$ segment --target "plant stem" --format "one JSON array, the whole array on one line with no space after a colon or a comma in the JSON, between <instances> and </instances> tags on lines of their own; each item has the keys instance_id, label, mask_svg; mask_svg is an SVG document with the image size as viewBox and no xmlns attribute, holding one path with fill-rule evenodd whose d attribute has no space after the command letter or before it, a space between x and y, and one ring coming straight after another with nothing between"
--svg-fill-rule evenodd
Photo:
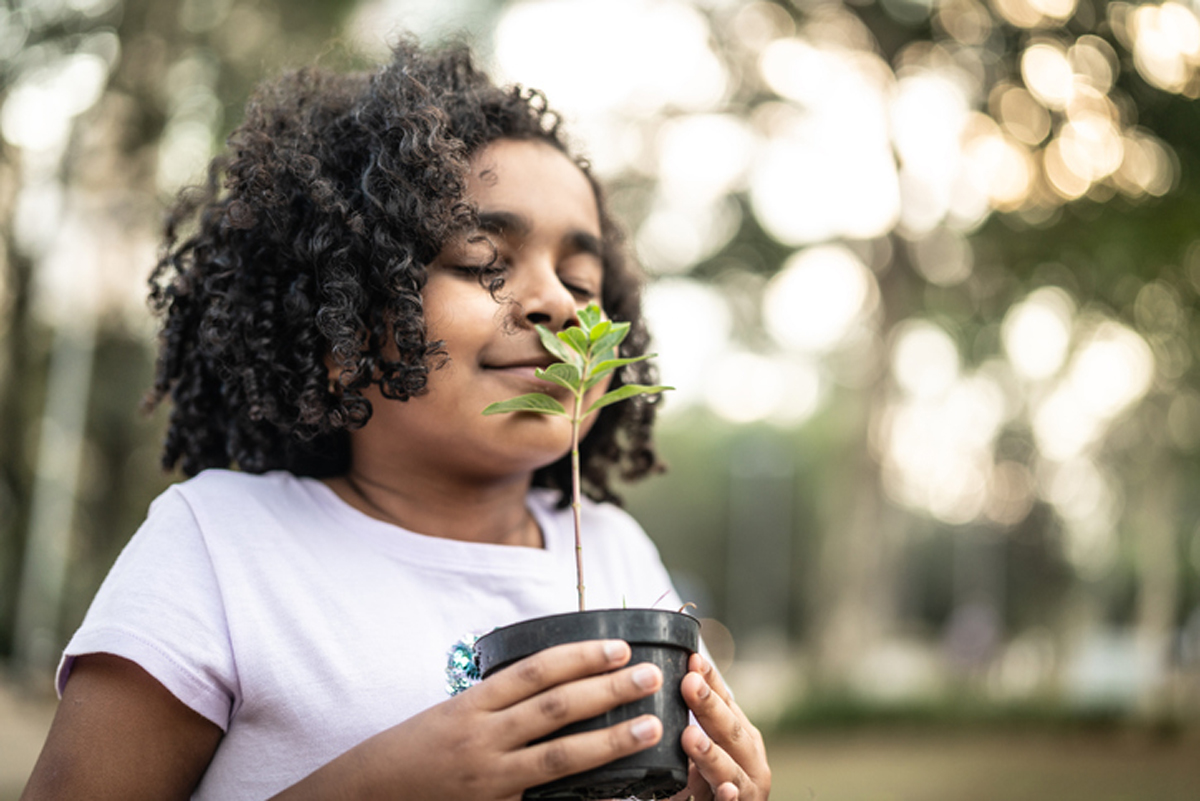
<instances>
[{"instance_id":1,"label":"plant stem","mask_svg":"<svg viewBox=\"0 0 1200 801\"><path fill-rule=\"evenodd\" d=\"M572 504L574 524L578 599L580 612L585 611L585 592L583 572L581 529L581 487L579 441L583 399L583 394L581 390L575 397L572 419L571 453L572 463Z\"/></svg>"}]
</instances>

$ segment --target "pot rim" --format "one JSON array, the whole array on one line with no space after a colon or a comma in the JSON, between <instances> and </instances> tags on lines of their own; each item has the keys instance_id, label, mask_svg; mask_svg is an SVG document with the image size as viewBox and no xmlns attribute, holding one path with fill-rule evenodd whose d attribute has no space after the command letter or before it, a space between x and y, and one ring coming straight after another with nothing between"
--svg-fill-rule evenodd
<instances>
[{"instance_id":1,"label":"pot rim","mask_svg":"<svg viewBox=\"0 0 1200 801\"><path fill-rule=\"evenodd\" d=\"M484 674L553 645L599 639L621 639L633 646L678 648L691 652L698 651L700 622L692 615L671 610L642 608L616 608L579 611L537 617L500 627L480 637L475 644L476 657Z\"/></svg>"}]
</instances>

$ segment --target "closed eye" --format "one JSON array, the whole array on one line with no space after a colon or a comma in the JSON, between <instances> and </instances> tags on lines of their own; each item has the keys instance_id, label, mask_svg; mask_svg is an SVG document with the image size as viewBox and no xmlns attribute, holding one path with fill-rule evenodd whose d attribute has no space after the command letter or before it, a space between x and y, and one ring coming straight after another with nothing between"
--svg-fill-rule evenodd
<instances>
[{"instance_id":1,"label":"closed eye","mask_svg":"<svg viewBox=\"0 0 1200 801\"><path fill-rule=\"evenodd\" d=\"M466 277L481 278L491 278L501 276L507 272L508 266L501 261L497 261L486 264L476 265L455 265L451 269L455 272Z\"/></svg>"},{"instance_id":2,"label":"closed eye","mask_svg":"<svg viewBox=\"0 0 1200 801\"><path fill-rule=\"evenodd\" d=\"M594 300L596 297L596 292L588 287L566 281L562 281L564 287L579 299L586 301Z\"/></svg>"},{"instance_id":3,"label":"closed eye","mask_svg":"<svg viewBox=\"0 0 1200 801\"><path fill-rule=\"evenodd\" d=\"M454 265L448 269L465 280L471 280L493 295L499 292L505 283L505 277L508 271L508 265L500 259L483 264L474 264Z\"/></svg>"}]
</instances>

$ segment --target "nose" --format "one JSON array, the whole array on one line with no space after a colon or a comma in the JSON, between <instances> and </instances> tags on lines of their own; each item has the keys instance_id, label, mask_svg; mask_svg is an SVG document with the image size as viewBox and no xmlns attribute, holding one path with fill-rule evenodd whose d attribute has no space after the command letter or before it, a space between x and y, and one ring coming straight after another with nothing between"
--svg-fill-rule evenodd
<instances>
[{"instance_id":1,"label":"nose","mask_svg":"<svg viewBox=\"0 0 1200 801\"><path fill-rule=\"evenodd\" d=\"M579 304L572 292L563 284L552 264L527 265L518 287L514 287L523 318L528 325L542 325L555 332L579 324L578 316Z\"/></svg>"}]
</instances>

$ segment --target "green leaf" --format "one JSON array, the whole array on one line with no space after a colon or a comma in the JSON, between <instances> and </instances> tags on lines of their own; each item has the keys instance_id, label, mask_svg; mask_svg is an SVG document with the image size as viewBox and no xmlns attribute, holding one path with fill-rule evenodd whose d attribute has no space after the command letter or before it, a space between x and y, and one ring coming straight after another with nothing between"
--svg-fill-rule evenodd
<instances>
[{"instance_id":1,"label":"green leaf","mask_svg":"<svg viewBox=\"0 0 1200 801\"><path fill-rule=\"evenodd\" d=\"M561 361L582 365L582 361L568 346L544 326L537 324L536 329L543 346L548 351L555 357Z\"/></svg>"},{"instance_id":2,"label":"green leaf","mask_svg":"<svg viewBox=\"0 0 1200 801\"><path fill-rule=\"evenodd\" d=\"M646 354L644 355L635 357L610 359L596 363L589 372L590 377L605 374L625 365L642 361L652 358L658 354Z\"/></svg>"},{"instance_id":3,"label":"green leaf","mask_svg":"<svg viewBox=\"0 0 1200 801\"><path fill-rule=\"evenodd\" d=\"M585 381L583 387L584 392L589 391L598 384L605 380L606 374L594 376L593 377Z\"/></svg>"},{"instance_id":4,"label":"green leaf","mask_svg":"<svg viewBox=\"0 0 1200 801\"><path fill-rule=\"evenodd\" d=\"M504 401L491 404L482 411L485 416L513 412L530 412L563 416L569 416L562 404L553 398L542 393L529 393Z\"/></svg>"},{"instance_id":5,"label":"green leaf","mask_svg":"<svg viewBox=\"0 0 1200 801\"><path fill-rule=\"evenodd\" d=\"M584 384L584 390L590 389L601 381L606 376L614 370L627 364L643 361L652 358L655 354L647 354L642 356L626 358L605 360L596 364L589 370L588 377Z\"/></svg>"},{"instance_id":6,"label":"green leaf","mask_svg":"<svg viewBox=\"0 0 1200 801\"><path fill-rule=\"evenodd\" d=\"M576 391L580 389L581 375L579 368L572 364L562 363L556 363L544 369L535 369L535 375L539 378L551 381L569 390Z\"/></svg>"},{"instance_id":7,"label":"green leaf","mask_svg":"<svg viewBox=\"0 0 1200 801\"><path fill-rule=\"evenodd\" d=\"M589 347L590 343L587 334L581 329L577 327L572 327L558 333L558 339L570 346L570 348L582 356L586 356L589 351Z\"/></svg>"},{"instance_id":8,"label":"green leaf","mask_svg":"<svg viewBox=\"0 0 1200 801\"><path fill-rule=\"evenodd\" d=\"M593 327L588 330L589 338L593 344L612 329L612 323L606 320L602 320Z\"/></svg>"},{"instance_id":9,"label":"green leaf","mask_svg":"<svg viewBox=\"0 0 1200 801\"><path fill-rule=\"evenodd\" d=\"M659 393L666 390L675 389L669 386L654 386L634 384L629 384L609 392L602 396L586 411L587 415L604 407L638 395Z\"/></svg>"},{"instance_id":10,"label":"green leaf","mask_svg":"<svg viewBox=\"0 0 1200 801\"><path fill-rule=\"evenodd\" d=\"M597 303L590 303L588 306L578 312L579 319L584 328L590 330L596 326L602 319L602 312Z\"/></svg>"},{"instance_id":11,"label":"green leaf","mask_svg":"<svg viewBox=\"0 0 1200 801\"><path fill-rule=\"evenodd\" d=\"M605 354L609 349L614 349L624 340L628 333L630 327L630 323L613 323L608 332L593 341L593 353L600 354Z\"/></svg>"}]
</instances>

